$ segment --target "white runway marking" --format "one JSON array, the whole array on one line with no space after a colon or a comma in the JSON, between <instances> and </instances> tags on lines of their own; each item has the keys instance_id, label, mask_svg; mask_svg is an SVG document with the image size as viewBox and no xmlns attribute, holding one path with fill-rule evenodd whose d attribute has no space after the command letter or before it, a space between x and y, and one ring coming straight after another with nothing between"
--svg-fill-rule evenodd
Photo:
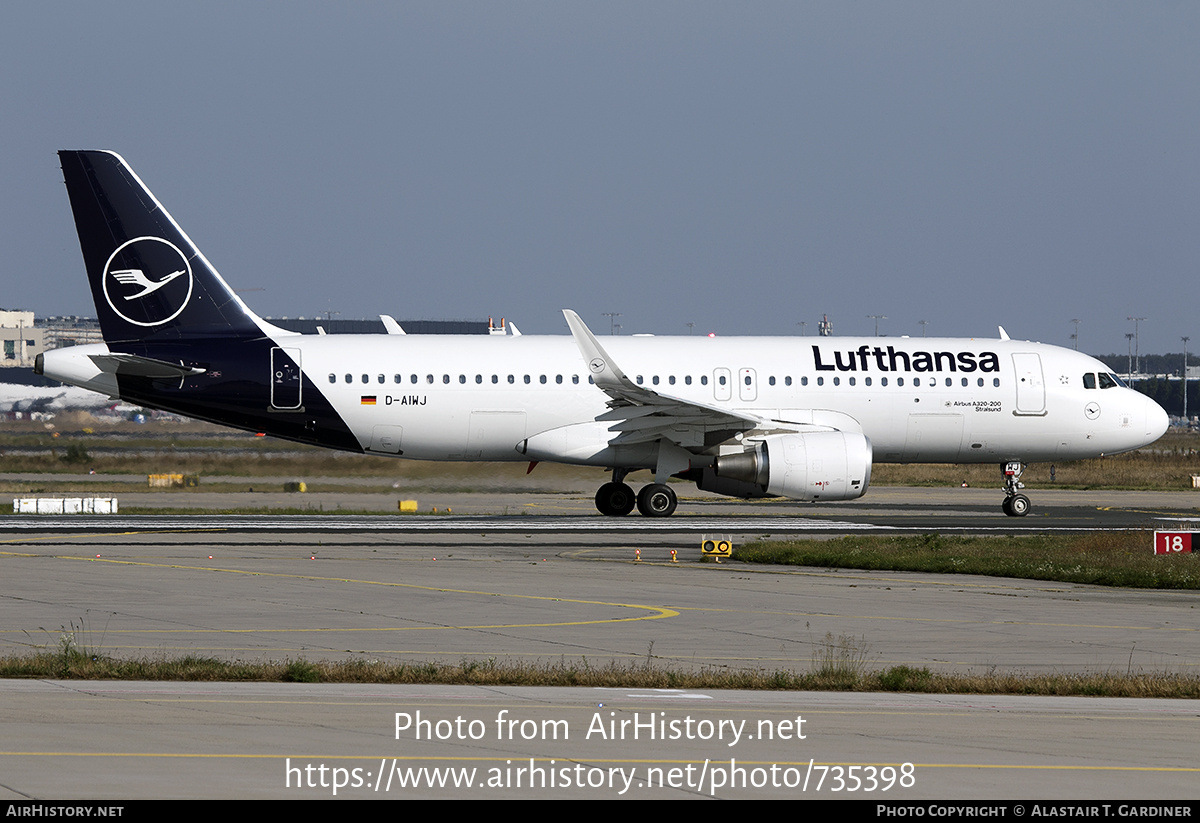
<instances>
[{"instance_id":1,"label":"white runway marking","mask_svg":"<svg viewBox=\"0 0 1200 823\"><path fill-rule=\"evenodd\" d=\"M741 532L867 531L895 529L889 526L795 517L680 517L667 519L584 517L429 517L218 515L155 515L100 517L36 516L6 518L0 531L118 531L187 530L320 531L458 532Z\"/></svg>"}]
</instances>

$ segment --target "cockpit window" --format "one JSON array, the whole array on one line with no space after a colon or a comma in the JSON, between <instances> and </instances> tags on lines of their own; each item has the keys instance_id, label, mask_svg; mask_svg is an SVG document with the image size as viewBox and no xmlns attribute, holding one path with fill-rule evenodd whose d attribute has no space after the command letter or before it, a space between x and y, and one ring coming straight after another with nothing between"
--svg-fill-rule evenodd
<instances>
[{"instance_id":1,"label":"cockpit window","mask_svg":"<svg viewBox=\"0 0 1200 823\"><path fill-rule=\"evenodd\" d=\"M1099 384L1101 389L1106 389L1124 385L1115 375L1107 373L1099 373Z\"/></svg>"},{"instance_id":2,"label":"cockpit window","mask_svg":"<svg viewBox=\"0 0 1200 823\"><path fill-rule=\"evenodd\" d=\"M1083 376L1083 385L1085 389L1096 389L1096 375L1093 373L1085 373Z\"/></svg>"}]
</instances>

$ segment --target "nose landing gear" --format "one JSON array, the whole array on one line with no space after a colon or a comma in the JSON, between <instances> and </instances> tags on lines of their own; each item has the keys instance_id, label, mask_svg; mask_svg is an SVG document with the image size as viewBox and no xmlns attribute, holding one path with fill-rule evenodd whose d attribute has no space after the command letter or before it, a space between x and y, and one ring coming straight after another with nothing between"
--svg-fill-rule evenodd
<instances>
[{"instance_id":1,"label":"nose landing gear","mask_svg":"<svg viewBox=\"0 0 1200 823\"><path fill-rule=\"evenodd\" d=\"M1006 496L1002 504L1002 509L1007 516L1023 517L1028 514L1031 505L1028 497L1017 492L1025 487L1019 480L1026 466L1018 461L1011 461L1003 465L1003 472L1005 479L1004 491Z\"/></svg>"}]
</instances>

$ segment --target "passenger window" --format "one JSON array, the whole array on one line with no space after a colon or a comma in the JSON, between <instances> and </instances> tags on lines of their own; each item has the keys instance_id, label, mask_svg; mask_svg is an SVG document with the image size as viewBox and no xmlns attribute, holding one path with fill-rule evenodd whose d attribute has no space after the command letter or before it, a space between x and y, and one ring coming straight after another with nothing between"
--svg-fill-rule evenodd
<instances>
[{"instance_id":1,"label":"passenger window","mask_svg":"<svg viewBox=\"0 0 1200 823\"><path fill-rule=\"evenodd\" d=\"M792 386L792 377L787 375L784 379L785 386ZM807 380L808 379L804 378L804 384L807 385Z\"/></svg>"},{"instance_id":2,"label":"passenger window","mask_svg":"<svg viewBox=\"0 0 1200 823\"><path fill-rule=\"evenodd\" d=\"M478 374L475 376L475 380L476 384L482 384L483 380L482 374Z\"/></svg>"},{"instance_id":3,"label":"passenger window","mask_svg":"<svg viewBox=\"0 0 1200 823\"><path fill-rule=\"evenodd\" d=\"M498 380L498 375L494 374L491 377L491 381L493 384L497 384L499 379Z\"/></svg>"},{"instance_id":4,"label":"passenger window","mask_svg":"<svg viewBox=\"0 0 1200 823\"><path fill-rule=\"evenodd\" d=\"M703 375L700 377L700 381L701 385L706 385L708 384L708 380L707 375Z\"/></svg>"},{"instance_id":5,"label":"passenger window","mask_svg":"<svg viewBox=\"0 0 1200 823\"><path fill-rule=\"evenodd\" d=\"M526 374L523 377L524 383L528 385L529 384L531 383L531 379L530 375Z\"/></svg>"},{"instance_id":6,"label":"passenger window","mask_svg":"<svg viewBox=\"0 0 1200 823\"><path fill-rule=\"evenodd\" d=\"M668 377L668 381L669 385L675 385L676 381L676 377L672 375Z\"/></svg>"},{"instance_id":7,"label":"passenger window","mask_svg":"<svg viewBox=\"0 0 1200 823\"><path fill-rule=\"evenodd\" d=\"M579 376L577 375L572 375L572 383L574 384L578 384L579 382Z\"/></svg>"},{"instance_id":8,"label":"passenger window","mask_svg":"<svg viewBox=\"0 0 1200 823\"><path fill-rule=\"evenodd\" d=\"M808 384L808 377L806 376L802 376L801 381L801 385L803 386L807 386ZM790 378L787 378L788 381L790 381Z\"/></svg>"},{"instance_id":9,"label":"passenger window","mask_svg":"<svg viewBox=\"0 0 1200 823\"><path fill-rule=\"evenodd\" d=\"M561 374L560 375L556 375L556 384L562 384L563 380L563 378Z\"/></svg>"},{"instance_id":10,"label":"passenger window","mask_svg":"<svg viewBox=\"0 0 1200 823\"><path fill-rule=\"evenodd\" d=\"M886 377L881 377L881 386L887 387L888 383L888 378Z\"/></svg>"},{"instance_id":11,"label":"passenger window","mask_svg":"<svg viewBox=\"0 0 1200 823\"><path fill-rule=\"evenodd\" d=\"M352 383L353 379L351 374L346 374L344 379L345 383L349 384Z\"/></svg>"},{"instance_id":12,"label":"passenger window","mask_svg":"<svg viewBox=\"0 0 1200 823\"><path fill-rule=\"evenodd\" d=\"M460 373L459 377L459 381L460 385L466 383L466 376Z\"/></svg>"},{"instance_id":13,"label":"passenger window","mask_svg":"<svg viewBox=\"0 0 1200 823\"><path fill-rule=\"evenodd\" d=\"M433 384L435 381L434 375L430 374L428 374L426 379L428 384Z\"/></svg>"},{"instance_id":14,"label":"passenger window","mask_svg":"<svg viewBox=\"0 0 1200 823\"><path fill-rule=\"evenodd\" d=\"M999 387L1000 385L1000 379L998 378L993 378L993 386L995 387Z\"/></svg>"},{"instance_id":15,"label":"passenger window","mask_svg":"<svg viewBox=\"0 0 1200 823\"><path fill-rule=\"evenodd\" d=\"M872 378L868 376L864 378L864 382L866 386L871 386L872 384Z\"/></svg>"},{"instance_id":16,"label":"passenger window","mask_svg":"<svg viewBox=\"0 0 1200 823\"><path fill-rule=\"evenodd\" d=\"M920 378L913 378L913 379L912 383L914 387L918 387L921 385Z\"/></svg>"},{"instance_id":17,"label":"passenger window","mask_svg":"<svg viewBox=\"0 0 1200 823\"><path fill-rule=\"evenodd\" d=\"M834 377L833 380L833 385L836 386L840 386L840 377Z\"/></svg>"},{"instance_id":18,"label":"passenger window","mask_svg":"<svg viewBox=\"0 0 1200 823\"><path fill-rule=\"evenodd\" d=\"M450 377L448 374L444 374L443 377L443 383L445 384L449 384L450 382Z\"/></svg>"},{"instance_id":19,"label":"passenger window","mask_svg":"<svg viewBox=\"0 0 1200 823\"><path fill-rule=\"evenodd\" d=\"M727 382L725 375L720 375L718 379L721 386L725 386Z\"/></svg>"},{"instance_id":20,"label":"passenger window","mask_svg":"<svg viewBox=\"0 0 1200 823\"><path fill-rule=\"evenodd\" d=\"M818 376L817 379L817 385L819 386L823 386L824 384L824 380L823 376Z\"/></svg>"},{"instance_id":21,"label":"passenger window","mask_svg":"<svg viewBox=\"0 0 1200 823\"><path fill-rule=\"evenodd\" d=\"M332 383L336 383L336 375L332 373L330 374L329 375L329 381L332 385Z\"/></svg>"},{"instance_id":22,"label":"passenger window","mask_svg":"<svg viewBox=\"0 0 1200 823\"><path fill-rule=\"evenodd\" d=\"M655 385L659 385L660 381L660 377L656 375L652 377L652 384Z\"/></svg>"},{"instance_id":23,"label":"passenger window","mask_svg":"<svg viewBox=\"0 0 1200 823\"><path fill-rule=\"evenodd\" d=\"M981 376L977 381L977 385L980 387L984 387L984 380Z\"/></svg>"},{"instance_id":24,"label":"passenger window","mask_svg":"<svg viewBox=\"0 0 1200 823\"><path fill-rule=\"evenodd\" d=\"M515 376L511 374L507 376L507 380L509 384L514 384L515 382Z\"/></svg>"},{"instance_id":25,"label":"passenger window","mask_svg":"<svg viewBox=\"0 0 1200 823\"><path fill-rule=\"evenodd\" d=\"M856 385L856 378L851 376L848 380L849 385L852 386Z\"/></svg>"},{"instance_id":26,"label":"passenger window","mask_svg":"<svg viewBox=\"0 0 1200 823\"><path fill-rule=\"evenodd\" d=\"M1085 389L1096 389L1096 375L1093 373L1085 373L1083 376L1083 385Z\"/></svg>"},{"instance_id":27,"label":"passenger window","mask_svg":"<svg viewBox=\"0 0 1200 823\"><path fill-rule=\"evenodd\" d=\"M410 382L414 385L418 383L418 375L412 373Z\"/></svg>"},{"instance_id":28,"label":"passenger window","mask_svg":"<svg viewBox=\"0 0 1200 823\"><path fill-rule=\"evenodd\" d=\"M776 385L776 378L773 376L769 376L768 381L768 386L772 386Z\"/></svg>"},{"instance_id":29,"label":"passenger window","mask_svg":"<svg viewBox=\"0 0 1200 823\"><path fill-rule=\"evenodd\" d=\"M904 378L902 377L898 377L897 380L897 386L902 387L904 386Z\"/></svg>"},{"instance_id":30,"label":"passenger window","mask_svg":"<svg viewBox=\"0 0 1200 823\"><path fill-rule=\"evenodd\" d=\"M381 384L385 383L385 375L379 373L377 377L377 381L380 385Z\"/></svg>"},{"instance_id":31,"label":"passenger window","mask_svg":"<svg viewBox=\"0 0 1200 823\"><path fill-rule=\"evenodd\" d=\"M688 375L684 377L684 381L686 385L691 385L692 383L692 376Z\"/></svg>"},{"instance_id":32,"label":"passenger window","mask_svg":"<svg viewBox=\"0 0 1200 823\"><path fill-rule=\"evenodd\" d=\"M961 379L961 383L963 387L967 387L969 386L969 382L968 378L963 378Z\"/></svg>"},{"instance_id":33,"label":"passenger window","mask_svg":"<svg viewBox=\"0 0 1200 823\"><path fill-rule=\"evenodd\" d=\"M643 376L641 375L637 375L636 380L637 385L642 385L644 381L643 380Z\"/></svg>"},{"instance_id":34,"label":"passenger window","mask_svg":"<svg viewBox=\"0 0 1200 823\"><path fill-rule=\"evenodd\" d=\"M547 379L546 375L540 375L539 382L543 385L547 383Z\"/></svg>"},{"instance_id":35,"label":"passenger window","mask_svg":"<svg viewBox=\"0 0 1200 823\"><path fill-rule=\"evenodd\" d=\"M399 374L395 374L394 377L394 383L399 385L402 381L402 376Z\"/></svg>"},{"instance_id":36,"label":"passenger window","mask_svg":"<svg viewBox=\"0 0 1200 823\"><path fill-rule=\"evenodd\" d=\"M366 374L362 374L361 377L361 381L364 385L365 384L369 383L369 376Z\"/></svg>"},{"instance_id":37,"label":"passenger window","mask_svg":"<svg viewBox=\"0 0 1200 823\"><path fill-rule=\"evenodd\" d=\"M952 378L947 377L946 379L945 377L945 385L948 387L952 387Z\"/></svg>"}]
</instances>

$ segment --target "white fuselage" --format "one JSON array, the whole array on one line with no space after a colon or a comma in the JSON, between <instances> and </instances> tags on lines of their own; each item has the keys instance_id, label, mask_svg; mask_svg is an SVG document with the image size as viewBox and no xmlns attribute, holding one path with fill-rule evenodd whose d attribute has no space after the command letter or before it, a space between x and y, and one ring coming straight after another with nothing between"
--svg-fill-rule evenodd
<instances>
[{"instance_id":1,"label":"white fuselage","mask_svg":"<svg viewBox=\"0 0 1200 823\"><path fill-rule=\"evenodd\" d=\"M1122 386L1086 388L1084 377L1108 372L1100 361L1068 349L1016 340L881 338L732 338L639 336L602 338L607 351L641 387L671 398L753 414L788 428L820 427L863 432L872 444L875 462L1029 462L1088 458L1132 450L1155 440L1166 430L1167 416L1151 399ZM611 425L594 421L607 409L608 396L589 381L587 366L571 336L294 335L275 339L339 413L367 452L429 460L529 460L517 447L528 438L565 427L585 427L559 455L539 453L538 458L593 465L614 465L612 453L605 451ZM102 344L46 353L46 375L112 394L112 378L92 366L86 355L108 351Z\"/></svg>"},{"instance_id":2,"label":"white fuselage","mask_svg":"<svg viewBox=\"0 0 1200 823\"><path fill-rule=\"evenodd\" d=\"M982 462L1066 460L1123 452L1153 441L1166 429L1166 414L1144 395L1123 387L1085 388L1084 375L1108 372L1098 360L1061 348L1020 341L936 339L604 337L605 349L639 385L664 396L756 414L784 425L821 426L862 431L872 442L875 462ZM554 429L590 422L606 410L607 395L589 382L587 367L571 337L441 337L411 336L311 336L279 338L279 346L298 351L305 374L333 404L366 449L378 451L377 427L392 427L405 457L438 460L526 460L516 447L523 439ZM594 461L578 455L567 462L610 464L604 456Z\"/></svg>"}]
</instances>

